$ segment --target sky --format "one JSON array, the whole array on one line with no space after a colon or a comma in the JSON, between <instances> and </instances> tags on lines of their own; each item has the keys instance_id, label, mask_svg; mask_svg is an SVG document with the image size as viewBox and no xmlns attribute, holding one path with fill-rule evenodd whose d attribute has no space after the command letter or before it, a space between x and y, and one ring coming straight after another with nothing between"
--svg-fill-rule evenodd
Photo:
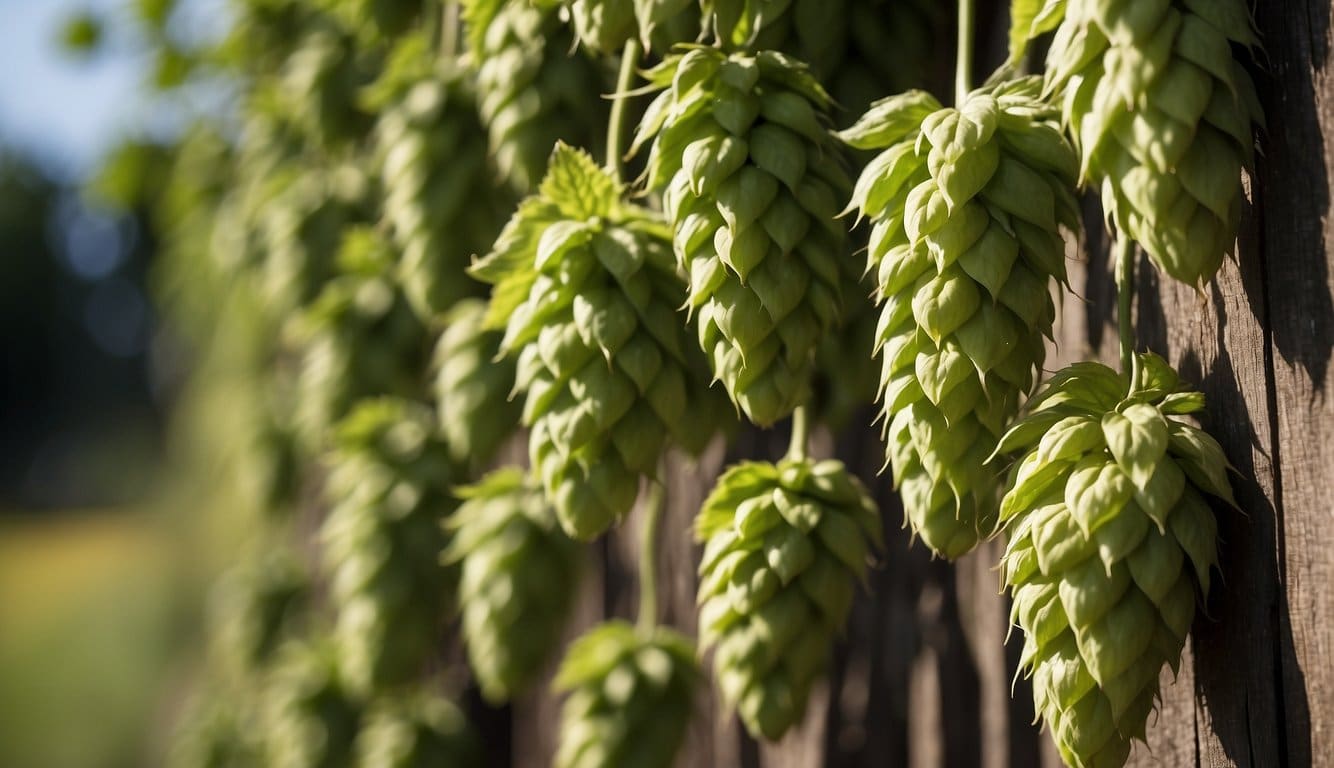
<instances>
[{"instance_id":1,"label":"sky","mask_svg":"<svg viewBox=\"0 0 1334 768\"><path fill-rule=\"evenodd\" d=\"M143 125L143 101L136 95L145 76L144 59L116 50L81 61L60 49L59 34L65 21L82 8L116 12L127 0L0 0L0 142L35 153L52 171L67 177L78 177L87 172L118 137Z\"/></svg>"}]
</instances>

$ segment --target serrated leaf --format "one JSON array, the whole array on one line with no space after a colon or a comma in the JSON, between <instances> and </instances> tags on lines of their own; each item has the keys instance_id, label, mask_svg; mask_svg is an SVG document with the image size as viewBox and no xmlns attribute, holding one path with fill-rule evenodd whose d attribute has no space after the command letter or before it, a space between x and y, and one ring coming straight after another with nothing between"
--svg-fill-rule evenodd
<instances>
[{"instance_id":1,"label":"serrated leaf","mask_svg":"<svg viewBox=\"0 0 1334 768\"><path fill-rule=\"evenodd\" d=\"M563 142L558 142L549 160L547 174L539 186L539 196L556 205L568 218L581 219L610 216L618 204L620 197L620 186L610 174L599 166L585 151L573 148Z\"/></svg>"}]
</instances>

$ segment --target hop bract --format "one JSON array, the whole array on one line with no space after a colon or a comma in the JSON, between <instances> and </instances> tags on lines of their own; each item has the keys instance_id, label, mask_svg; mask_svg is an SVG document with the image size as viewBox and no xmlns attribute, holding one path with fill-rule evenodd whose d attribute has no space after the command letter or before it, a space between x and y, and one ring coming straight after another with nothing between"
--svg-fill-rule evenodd
<instances>
[{"instance_id":1,"label":"hop bract","mask_svg":"<svg viewBox=\"0 0 1334 768\"><path fill-rule=\"evenodd\" d=\"M670 768L685 734L700 673L690 641L675 632L661 627L644 633L622 622L612 622L595 627L572 644L555 679L556 690L569 693L561 712L560 742L554 760L555 768Z\"/></svg>"},{"instance_id":2,"label":"hop bract","mask_svg":"<svg viewBox=\"0 0 1334 768\"><path fill-rule=\"evenodd\" d=\"M685 289L672 261L666 228L655 213L620 202L620 186L581 152L559 144L539 193L523 203L490 253L473 268L478 277L496 284L488 319L507 328L501 350L518 356L517 390L526 393L524 423L530 426L529 455L566 532L581 540L599 535L628 512L636 499L641 476L655 474L660 453L669 437L691 450L700 450L716 430L720 419L703 370L676 309L682 305Z\"/></svg>"},{"instance_id":3,"label":"hop bract","mask_svg":"<svg viewBox=\"0 0 1334 768\"><path fill-rule=\"evenodd\" d=\"M1064 244L1059 227L1076 228L1080 219L1074 195L1077 158L1059 131L1055 111L1038 100L1038 81L1031 78L972 93L959 108L942 108L932 96L916 90L878 102L842 138L860 149L887 148L868 164L857 183L850 207L873 222L868 253L870 270L875 271L882 310L874 347L883 359L880 385L887 453L911 529L936 553L951 559L967 552L994 529L1000 470L987 461L1042 364L1055 313L1050 286L1065 279Z\"/></svg>"},{"instance_id":4,"label":"hop bract","mask_svg":"<svg viewBox=\"0 0 1334 768\"><path fill-rule=\"evenodd\" d=\"M514 386L515 372L513 361L508 358L497 359L502 333L484 328L486 304L477 298L460 302L446 317L447 325L436 347L434 392L436 409L441 433L456 464L460 466L484 466L495 454L501 443L515 431L521 415L520 403L508 397Z\"/></svg>"},{"instance_id":5,"label":"hop bract","mask_svg":"<svg viewBox=\"0 0 1334 768\"><path fill-rule=\"evenodd\" d=\"M464 501L448 524L453 536L445 560L460 565L459 603L462 615L462 633L467 646L469 662L485 697L494 702L506 701L532 680L557 645L577 588L579 547L561 531L554 512L538 487L530 483L520 469L503 469L489 475L478 484L457 491Z\"/></svg>"},{"instance_id":6,"label":"hop bract","mask_svg":"<svg viewBox=\"0 0 1334 768\"><path fill-rule=\"evenodd\" d=\"M1002 566L1003 579L1013 596L1012 620L1025 634L1021 666L1032 676L1036 709L1043 716L1065 761L1072 766L1120 766L1130 751L1132 740L1144 738L1146 721L1159 696L1159 674L1164 664L1176 671L1200 593L1207 594L1211 568L1217 564L1215 518L1205 497L1211 495L1232 504L1226 460L1216 441L1179 417L1203 408L1203 395L1182 389L1175 374L1160 357L1140 356L1133 386L1104 365L1083 362L1060 372L1036 399L1031 414L1016 423L1003 440L1001 450L1028 449L1014 471L1001 511L1009 538Z\"/></svg>"},{"instance_id":7,"label":"hop bract","mask_svg":"<svg viewBox=\"0 0 1334 768\"><path fill-rule=\"evenodd\" d=\"M450 493L451 467L446 449L433 435L433 420L428 409L414 403L390 399L365 400L339 425L327 490L333 508L322 529L327 567L332 572L331 593L337 616L335 635L346 682L360 692L406 682L419 675L436 650L453 586L453 573L439 561L445 542L441 521L455 506Z\"/></svg>"},{"instance_id":8,"label":"hop bract","mask_svg":"<svg viewBox=\"0 0 1334 768\"><path fill-rule=\"evenodd\" d=\"M355 768L474 768L482 765L480 749L464 715L450 701L423 691L405 693L381 698L370 707L355 744Z\"/></svg>"},{"instance_id":9,"label":"hop bract","mask_svg":"<svg viewBox=\"0 0 1334 768\"><path fill-rule=\"evenodd\" d=\"M834 638L841 632L851 605L857 580L864 577L870 545L881 545L881 525L877 507L864 488L838 461L785 460L776 465L752 462L735 465L722 476L701 509L695 528L705 547L700 569L700 642L703 649L714 648L715 677L726 700L737 709L752 736L776 739L803 716L812 683L826 667Z\"/></svg>"},{"instance_id":10,"label":"hop bract","mask_svg":"<svg viewBox=\"0 0 1334 768\"><path fill-rule=\"evenodd\" d=\"M663 190L663 203L673 226L676 256L689 275L689 305L698 316L699 342L732 399L751 421L765 427L785 417L808 398L815 349L822 337L839 321L843 263L848 259L845 226L834 218L849 186L833 137L826 129L829 96L803 65L777 52L729 55L712 48L696 48L670 57L646 76L663 91L648 109L635 140L636 147L653 138L648 171L648 187Z\"/></svg>"},{"instance_id":11,"label":"hop bract","mask_svg":"<svg viewBox=\"0 0 1334 768\"><path fill-rule=\"evenodd\" d=\"M1157 265L1174 278L1196 287L1210 280L1233 247L1241 209L1241 169L1252 161L1252 124L1263 120L1251 77L1233 55L1233 45L1251 49L1258 45L1245 0L1165 0L1145 3L1138 0L1070 0L1047 58L1049 87L1062 92L1063 114L1082 153L1084 179L1101 183L1104 206L1110 220L1142 246Z\"/></svg>"}]
</instances>

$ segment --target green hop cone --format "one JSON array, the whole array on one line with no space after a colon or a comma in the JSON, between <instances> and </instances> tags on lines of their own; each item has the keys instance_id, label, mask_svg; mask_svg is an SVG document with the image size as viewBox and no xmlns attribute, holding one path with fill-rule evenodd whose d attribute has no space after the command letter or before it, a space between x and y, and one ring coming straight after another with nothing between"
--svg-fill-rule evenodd
<instances>
[{"instance_id":1,"label":"green hop cone","mask_svg":"<svg viewBox=\"0 0 1334 768\"><path fill-rule=\"evenodd\" d=\"M599 54L611 54L619 52L627 40L637 35L638 31L636 21L634 0L571 0L567 5L569 16L577 38L582 45Z\"/></svg>"},{"instance_id":2,"label":"green hop cone","mask_svg":"<svg viewBox=\"0 0 1334 768\"><path fill-rule=\"evenodd\" d=\"M864 487L839 461L786 460L775 464L746 462L727 470L704 503L696 523L697 536L706 543L699 569L700 636L702 649L714 648L715 677L726 701L737 708L749 732L757 738L777 739L803 716L812 684L826 667L834 639L842 630L853 600L857 580L864 578L870 546L883 546L879 511Z\"/></svg>"},{"instance_id":3,"label":"green hop cone","mask_svg":"<svg viewBox=\"0 0 1334 768\"><path fill-rule=\"evenodd\" d=\"M1042 365L1056 310L1049 291L1053 280L1065 282L1064 244L1059 227L1077 228L1079 219L1074 193L1077 159L1060 132L1054 111L1037 99L1038 80L1031 78L970 94L960 109L942 108L932 96L918 90L880 101L842 136L857 149L886 148L868 164L857 183L850 206L873 223L868 250L869 270L876 274L881 314L874 347L883 359L880 385L887 453L911 529L934 552L951 560L970 550L993 530L1000 478L988 459Z\"/></svg>"},{"instance_id":4,"label":"green hop cone","mask_svg":"<svg viewBox=\"0 0 1334 768\"><path fill-rule=\"evenodd\" d=\"M598 66L573 49L572 40L560 21L556 7L538 7L524 0L464 0L472 56L477 68L478 107L483 124L487 126L492 153L502 174L518 192L527 193L541 180L552 145L559 140L586 146L604 129L608 105L599 95L610 90Z\"/></svg>"},{"instance_id":5,"label":"green hop cone","mask_svg":"<svg viewBox=\"0 0 1334 768\"><path fill-rule=\"evenodd\" d=\"M347 683L361 693L416 679L436 651L447 616L456 575L439 560L446 542L441 522L456 504L449 490L452 472L447 450L434 435L434 421L428 409L414 403L386 398L363 401L338 426L327 491L333 507L322 529L325 562L332 575L330 592L337 615L335 637Z\"/></svg>"},{"instance_id":6,"label":"green hop cone","mask_svg":"<svg viewBox=\"0 0 1334 768\"><path fill-rule=\"evenodd\" d=\"M272 768L352 768L355 739L362 720L362 706L342 680L336 653L328 643L317 641L307 644L293 644L284 648L284 656L264 691L262 717L263 751L267 759L260 764Z\"/></svg>"},{"instance_id":7,"label":"green hop cone","mask_svg":"<svg viewBox=\"0 0 1334 768\"><path fill-rule=\"evenodd\" d=\"M297 428L308 446L322 446L332 425L342 419L360 398L385 395L415 398L425 395L425 374L429 365L429 341L427 330L411 309L402 290L391 274L392 253L373 231L360 229L349 232L340 257L345 271L327 285L313 306L302 317L306 337L298 374Z\"/></svg>"},{"instance_id":8,"label":"green hop cone","mask_svg":"<svg viewBox=\"0 0 1334 768\"><path fill-rule=\"evenodd\" d=\"M416 310L425 320L432 320L463 297L480 294L480 286L465 275L472 254L484 251L496 237L512 205L509 193L496 187L495 174L488 159L486 131L477 118L472 88L460 70L441 70L424 62L432 56L421 37L413 37L395 50L403 73L395 72L397 83L385 83L386 90L393 89L398 93L380 119L376 131L380 176L384 189L384 215L400 253L399 262L403 284Z\"/></svg>"},{"instance_id":9,"label":"green hop cone","mask_svg":"<svg viewBox=\"0 0 1334 768\"><path fill-rule=\"evenodd\" d=\"M1044 718L1066 763L1072 766L1121 766L1136 739L1144 739L1146 720L1158 699L1160 670L1166 664L1176 671L1197 604L1197 592L1207 594L1211 568L1217 565L1216 524L1207 495L1233 503L1223 451L1211 437L1179 417L1204 408L1203 395L1184 389L1166 362L1152 354L1139 356L1134 386L1102 364L1081 363L1058 373L1004 438L1000 451L1027 450L1013 471L1001 511L1009 537L1001 572L1013 596L1012 619L1025 633L1021 666L1033 679L1035 707Z\"/></svg>"},{"instance_id":10,"label":"green hop cone","mask_svg":"<svg viewBox=\"0 0 1334 768\"><path fill-rule=\"evenodd\" d=\"M1245 0L1164 0L1146 3L1135 0L1069 0L1048 56L1048 87L1062 92L1063 114L1082 153L1082 178L1102 185L1103 205L1111 222L1141 245L1159 268L1174 278L1197 288L1214 277L1226 253L1232 250L1241 211L1241 172L1253 156L1252 125L1264 120L1252 80L1233 53L1234 47L1253 49L1258 45Z\"/></svg>"},{"instance_id":11,"label":"green hop cone","mask_svg":"<svg viewBox=\"0 0 1334 768\"><path fill-rule=\"evenodd\" d=\"M262 763L258 745L254 740L254 735L232 701L220 692L207 690L191 702L172 741L165 763L166 768L251 768Z\"/></svg>"},{"instance_id":12,"label":"green hop cone","mask_svg":"<svg viewBox=\"0 0 1334 768\"><path fill-rule=\"evenodd\" d=\"M526 393L523 422L530 427L529 454L567 534L587 540L605 531L629 511L637 496L641 477L653 475L668 438L691 451L702 450L723 419L677 310L686 293L672 260L666 227L654 212L620 202L621 187L583 152L558 144L538 194L527 199L503 231L492 252L474 266L474 275L495 285L487 322L507 327L501 350L517 357L517 391Z\"/></svg>"},{"instance_id":13,"label":"green hop cone","mask_svg":"<svg viewBox=\"0 0 1334 768\"><path fill-rule=\"evenodd\" d=\"M356 768L468 768L482 765L480 748L463 713L448 700L423 691L409 694L383 697L370 707L355 744Z\"/></svg>"},{"instance_id":14,"label":"green hop cone","mask_svg":"<svg viewBox=\"0 0 1334 768\"><path fill-rule=\"evenodd\" d=\"M448 524L452 538L445 560L460 568L459 603L462 615L462 632L472 670L486 698L495 703L506 701L532 681L560 639L577 585L580 548L562 532L553 510L539 487L527 480L523 471L512 468L495 471L477 484L457 491L463 502Z\"/></svg>"},{"instance_id":15,"label":"green hop cone","mask_svg":"<svg viewBox=\"0 0 1334 768\"><path fill-rule=\"evenodd\" d=\"M220 581L213 596L211 629L218 637L231 669L244 675L261 668L272 658L284 640L294 636L304 622L303 612L307 608L310 588L308 576L298 561L289 552L274 550L258 556L228 572Z\"/></svg>"},{"instance_id":16,"label":"green hop cone","mask_svg":"<svg viewBox=\"0 0 1334 768\"><path fill-rule=\"evenodd\" d=\"M470 299L460 302L446 317L447 325L436 347L434 391L436 410L442 435L456 464L478 466L490 461L504 440L514 433L521 416L521 404L508 396L516 381L513 360L498 357L502 333L484 328L486 305L482 300Z\"/></svg>"},{"instance_id":17,"label":"green hop cone","mask_svg":"<svg viewBox=\"0 0 1334 768\"><path fill-rule=\"evenodd\" d=\"M700 675L692 643L674 631L660 627L646 633L623 622L609 622L594 628L571 645L554 682L556 690L568 693L561 715L560 741L554 760L555 768L670 768L683 741Z\"/></svg>"},{"instance_id":18,"label":"green hop cone","mask_svg":"<svg viewBox=\"0 0 1334 768\"><path fill-rule=\"evenodd\" d=\"M368 82L371 71L368 60L361 54L352 35L338 27L330 17L319 16L307 22L299 45L285 61L278 75L276 98L278 109L312 144L327 150L353 145L363 138L372 125L372 117L357 104L357 91Z\"/></svg>"},{"instance_id":19,"label":"green hop cone","mask_svg":"<svg viewBox=\"0 0 1334 768\"><path fill-rule=\"evenodd\" d=\"M689 306L697 316L700 344L734 403L757 425L768 426L785 417L808 398L815 350L822 337L838 323L847 252L845 225L835 219L850 186L839 159L839 148L826 128L830 98L803 65L777 52L729 55L712 48L695 48L668 58L646 76L663 91L649 107L635 139L635 149L653 138L647 171L649 188L663 190L664 207L673 226L676 257L689 276Z\"/></svg>"}]
</instances>

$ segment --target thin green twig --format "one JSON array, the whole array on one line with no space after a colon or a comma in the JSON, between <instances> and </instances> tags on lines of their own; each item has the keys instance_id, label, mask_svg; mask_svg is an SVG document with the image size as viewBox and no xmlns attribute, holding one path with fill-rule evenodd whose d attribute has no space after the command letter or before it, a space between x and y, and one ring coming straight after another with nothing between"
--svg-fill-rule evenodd
<instances>
[{"instance_id":1,"label":"thin green twig","mask_svg":"<svg viewBox=\"0 0 1334 768\"><path fill-rule=\"evenodd\" d=\"M606 165L612 172L617 181L623 181L623 150L625 111L635 73L635 69L642 54L641 44L636 35L627 40L624 48L608 124Z\"/></svg>"},{"instance_id":2,"label":"thin green twig","mask_svg":"<svg viewBox=\"0 0 1334 768\"><path fill-rule=\"evenodd\" d=\"M665 488L660 480L651 480L648 494L644 504L644 516L642 521L638 570L640 594L638 625L641 630L648 631L657 625L656 550L657 535L665 499Z\"/></svg>"},{"instance_id":3,"label":"thin green twig","mask_svg":"<svg viewBox=\"0 0 1334 768\"><path fill-rule=\"evenodd\" d=\"M971 80L973 65L973 55L975 32L974 0L958 0L958 31L956 69L956 90L955 107L961 106L971 89Z\"/></svg>"},{"instance_id":4,"label":"thin green twig","mask_svg":"<svg viewBox=\"0 0 1334 768\"><path fill-rule=\"evenodd\" d=\"M808 407L802 404L792 414L792 431L791 440L787 454L787 458L795 460L804 460L807 456L807 447L809 440L810 425Z\"/></svg>"},{"instance_id":5,"label":"thin green twig","mask_svg":"<svg viewBox=\"0 0 1334 768\"><path fill-rule=\"evenodd\" d=\"M1135 290L1134 280L1136 251L1132 240L1119 232L1115 247L1116 269L1116 283L1118 298L1118 324L1120 347L1121 366L1124 373L1131 374L1136 344L1135 331L1132 313Z\"/></svg>"}]
</instances>

